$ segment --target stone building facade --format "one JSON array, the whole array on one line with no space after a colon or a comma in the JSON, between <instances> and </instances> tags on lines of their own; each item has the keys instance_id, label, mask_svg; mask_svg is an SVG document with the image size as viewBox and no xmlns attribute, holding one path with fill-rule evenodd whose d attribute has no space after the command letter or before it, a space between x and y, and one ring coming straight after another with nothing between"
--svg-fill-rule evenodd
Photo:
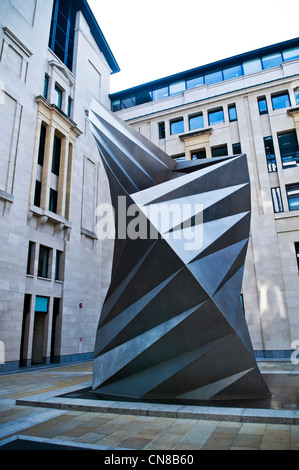
<instances>
[{"instance_id":1,"label":"stone building facade","mask_svg":"<svg viewBox=\"0 0 299 470\"><path fill-rule=\"evenodd\" d=\"M0 82L1 86L0 123L1 134L0 147L0 336L2 355L0 369L4 371L37 364L72 361L91 357L94 345L94 338L102 303L110 278L112 247L98 239L96 232L96 208L99 201L106 201L109 194L105 175L87 122L89 105L94 97L109 108L110 74L119 71L118 65L86 1L81 0L2 0L0 20Z\"/></svg>"},{"instance_id":2,"label":"stone building facade","mask_svg":"<svg viewBox=\"0 0 299 470\"><path fill-rule=\"evenodd\" d=\"M252 212L250 241L245 268L242 295L244 309L256 355L262 358L289 358L291 352L299 342L299 149L299 39L297 38L167 77L126 90L111 95L112 109L120 117L175 159L188 159L205 158L242 153L247 155L251 180Z\"/></svg>"}]
</instances>

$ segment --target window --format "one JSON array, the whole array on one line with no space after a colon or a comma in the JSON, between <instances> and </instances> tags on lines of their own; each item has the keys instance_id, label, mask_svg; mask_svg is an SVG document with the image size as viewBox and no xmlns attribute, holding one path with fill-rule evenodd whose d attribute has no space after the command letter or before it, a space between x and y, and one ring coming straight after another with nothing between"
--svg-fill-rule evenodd
<instances>
[{"instance_id":1,"label":"window","mask_svg":"<svg viewBox=\"0 0 299 470\"><path fill-rule=\"evenodd\" d=\"M278 135L278 139L283 168L287 168L295 166L299 163L299 151L298 142L297 138L296 131L289 132Z\"/></svg>"},{"instance_id":2,"label":"window","mask_svg":"<svg viewBox=\"0 0 299 470\"><path fill-rule=\"evenodd\" d=\"M62 101L62 91L56 84L54 89L55 91L54 100L54 104L60 109L61 109Z\"/></svg>"},{"instance_id":3,"label":"window","mask_svg":"<svg viewBox=\"0 0 299 470\"><path fill-rule=\"evenodd\" d=\"M52 173L53 173L58 176L59 174L60 159L61 147L61 139L59 138L55 135L54 138L53 152L52 165Z\"/></svg>"},{"instance_id":4,"label":"window","mask_svg":"<svg viewBox=\"0 0 299 470\"><path fill-rule=\"evenodd\" d=\"M298 271L299 269L299 242L295 242L295 250L297 262Z\"/></svg>"},{"instance_id":5,"label":"window","mask_svg":"<svg viewBox=\"0 0 299 470\"><path fill-rule=\"evenodd\" d=\"M121 108L120 99L112 101L112 103L111 107L113 112L119 111Z\"/></svg>"},{"instance_id":6,"label":"window","mask_svg":"<svg viewBox=\"0 0 299 470\"><path fill-rule=\"evenodd\" d=\"M232 144L233 155L238 155L242 153L241 146L241 144L239 143L236 143Z\"/></svg>"},{"instance_id":7,"label":"window","mask_svg":"<svg viewBox=\"0 0 299 470\"><path fill-rule=\"evenodd\" d=\"M269 174L271 172L276 172L277 170L276 160L272 136L270 136L264 138L264 144L267 162L268 170Z\"/></svg>"},{"instance_id":8,"label":"window","mask_svg":"<svg viewBox=\"0 0 299 470\"><path fill-rule=\"evenodd\" d=\"M296 105L299 105L299 90L298 89L294 91L296 103Z\"/></svg>"},{"instance_id":9,"label":"window","mask_svg":"<svg viewBox=\"0 0 299 470\"><path fill-rule=\"evenodd\" d=\"M148 90L143 91L139 92L138 92L136 96L136 105L147 103L152 101L152 92Z\"/></svg>"},{"instance_id":10,"label":"window","mask_svg":"<svg viewBox=\"0 0 299 470\"><path fill-rule=\"evenodd\" d=\"M37 180L36 181L35 186L34 203L35 206L40 207L41 197L41 182Z\"/></svg>"},{"instance_id":11,"label":"window","mask_svg":"<svg viewBox=\"0 0 299 470\"><path fill-rule=\"evenodd\" d=\"M283 92L283 93L272 95L272 104L273 110L275 110L283 108L290 106L290 101L288 92Z\"/></svg>"},{"instance_id":12,"label":"window","mask_svg":"<svg viewBox=\"0 0 299 470\"><path fill-rule=\"evenodd\" d=\"M268 112L267 102L266 97L262 97L258 98L258 103L259 111L260 115L265 114L269 113Z\"/></svg>"},{"instance_id":13,"label":"window","mask_svg":"<svg viewBox=\"0 0 299 470\"><path fill-rule=\"evenodd\" d=\"M284 61L287 61L297 59L299 58L299 48L293 48L291 49L290 49L283 51L283 57Z\"/></svg>"},{"instance_id":14,"label":"window","mask_svg":"<svg viewBox=\"0 0 299 470\"><path fill-rule=\"evenodd\" d=\"M194 152L192 152L191 157L192 160L203 159L201 158L206 158L206 150L204 149L199 150Z\"/></svg>"},{"instance_id":15,"label":"window","mask_svg":"<svg viewBox=\"0 0 299 470\"><path fill-rule=\"evenodd\" d=\"M224 80L228 80L237 77L242 76L243 74L241 65L237 65L239 66L234 66L223 70L223 78Z\"/></svg>"},{"instance_id":16,"label":"window","mask_svg":"<svg viewBox=\"0 0 299 470\"><path fill-rule=\"evenodd\" d=\"M131 96L126 98L125 98L121 100L121 109L126 109L132 107L136 105L136 98L135 96Z\"/></svg>"},{"instance_id":17,"label":"window","mask_svg":"<svg viewBox=\"0 0 299 470\"><path fill-rule=\"evenodd\" d=\"M225 145L220 146L212 148L212 157L217 157L226 156L228 155L228 151L226 143Z\"/></svg>"},{"instance_id":18,"label":"window","mask_svg":"<svg viewBox=\"0 0 299 470\"><path fill-rule=\"evenodd\" d=\"M282 57L280 53L276 53L269 55L262 58L263 69L266 69L274 67L279 65L283 62Z\"/></svg>"},{"instance_id":19,"label":"window","mask_svg":"<svg viewBox=\"0 0 299 470\"><path fill-rule=\"evenodd\" d=\"M57 211L57 206L58 192L52 188L50 189L49 204L49 211L56 213Z\"/></svg>"},{"instance_id":20,"label":"window","mask_svg":"<svg viewBox=\"0 0 299 470\"><path fill-rule=\"evenodd\" d=\"M48 93L48 81L49 83L48 77L46 74L44 78L44 83L43 96L46 100L47 99Z\"/></svg>"},{"instance_id":21,"label":"window","mask_svg":"<svg viewBox=\"0 0 299 470\"><path fill-rule=\"evenodd\" d=\"M186 160L186 156L183 154L181 155L176 155L172 156L173 159L178 162L180 161L184 161Z\"/></svg>"},{"instance_id":22,"label":"window","mask_svg":"<svg viewBox=\"0 0 299 470\"><path fill-rule=\"evenodd\" d=\"M295 184L286 186L287 197L288 199L289 209L290 211L299 209L299 183Z\"/></svg>"},{"instance_id":23,"label":"window","mask_svg":"<svg viewBox=\"0 0 299 470\"><path fill-rule=\"evenodd\" d=\"M70 70L72 70L73 53L74 45L74 36L75 24L76 10L74 7L75 2L71 0L54 0L52 14L52 18L49 41L49 47Z\"/></svg>"},{"instance_id":24,"label":"window","mask_svg":"<svg viewBox=\"0 0 299 470\"><path fill-rule=\"evenodd\" d=\"M46 297L36 296L35 305L35 312L43 313L47 313L48 311L48 304L49 298Z\"/></svg>"},{"instance_id":25,"label":"window","mask_svg":"<svg viewBox=\"0 0 299 470\"><path fill-rule=\"evenodd\" d=\"M237 113L236 106L234 105L229 105L228 108L229 117L229 121L232 122L237 120Z\"/></svg>"},{"instance_id":26,"label":"window","mask_svg":"<svg viewBox=\"0 0 299 470\"><path fill-rule=\"evenodd\" d=\"M200 113L199 114L192 116L189 117L189 129L192 130L204 127L203 115L204 114Z\"/></svg>"},{"instance_id":27,"label":"window","mask_svg":"<svg viewBox=\"0 0 299 470\"><path fill-rule=\"evenodd\" d=\"M243 63L244 74L246 75L258 72L262 70L262 66L261 61L260 59L255 59Z\"/></svg>"},{"instance_id":28,"label":"window","mask_svg":"<svg viewBox=\"0 0 299 470\"><path fill-rule=\"evenodd\" d=\"M38 164L42 166L43 166L44 154L45 149L46 131L46 127L42 125L41 127L40 136L39 148L38 157Z\"/></svg>"},{"instance_id":29,"label":"window","mask_svg":"<svg viewBox=\"0 0 299 470\"><path fill-rule=\"evenodd\" d=\"M72 109L72 100L69 96L68 100L68 104L67 113L68 117L71 117Z\"/></svg>"},{"instance_id":30,"label":"window","mask_svg":"<svg viewBox=\"0 0 299 470\"><path fill-rule=\"evenodd\" d=\"M184 122L183 118L180 118L180 119L170 122L170 134L172 135L177 134L183 132L184 132Z\"/></svg>"},{"instance_id":31,"label":"window","mask_svg":"<svg viewBox=\"0 0 299 470\"><path fill-rule=\"evenodd\" d=\"M56 252L55 269L55 280L59 280L61 281L63 280L62 269L62 264L63 252L57 250Z\"/></svg>"},{"instance_id":32,"label":"window","mask_svg":"<svg viewBox=\"0 0 299 470\"><path fill-rule=\"evenodd\" d=\"M169 95L171 95L179 93L185 90L186 86L185 85L185 81L180 81L169 85Z\"/></svg>"},{"instance_id":33,"label":"window","mask_svg":"<svg viewBox=\"0 0 299 470\"><path fill-rule=\"evenodd\" d=\"M38 277L47 278L48 278L49 272L48 274L49 268L49 264L50 248L46 247L47 246L40 245L39 255L38 268Z\"/></svg>"},{"instance_id":34,"label":"window","mask_svg":"<svg viewBox=\"0 0 299 470\"><path fill-rule=\"evenodd\" d=\"M194 78L193 78L186 81L186 85L187 89L193 88L204 84L204 80L203 76L199 76Z\"/></svg>"},{"instance_id":35,"label":"window","mask_svg":"<svg viewBox=\"0 0 299 470\"><path fill-rule=\"evenodd\" d=\"M34 269L34 253L35 243L31 241L30 240L28 246L27 265L26 274L31 275L33 275Z\"/></svg>"},{"instance_id":36,"label":"window","mask_svg":"<svg viewBox=\"0 0 299 470\"><path fill-rule=\"evenodd\" d=\"M168 97L169 93L168 92L168 86L167 86L165 87L164 87L157 89L153 91L153 100L158 100L163 98Z\"/></svg>"},{"instance_id":37,"label":"window","mask_svg":"<svg viewBox=\"0 0 299 470\"><path fill-rule=\"evenodd\" d=\"M275 213L283 212L284 211L282 201L281 192L280 187L273 187L275 188L271 188L271 192L273 207Z\"/></svg>"},{"instance_id":38,"label":"window","mask_svg":"<svg viewBox=\"0 0 299 470\"><path fill-rule=\"evenodd\" d=\"M162 122L158 124L159 132L159 139L164 139L165 137L165 122Z\"/></svg>"},{"instance_id":39,"label":"window","mask_svg":"<svg viewBox=\"0 0 299 470\"><path fill-rule=\"evenodd\" d=\"M209 73L211 74L206 74L204 78L205 80L205 84L210 85L214 83L221 82L223 79L222 75L222 71L216 71L218 72Z\"/></svg>"},{"instance_id":40,"label":"window","mask_svg":"<svg viewBox=\"0 0 299 470\"><path fill-rule=\"evenodd\" d=\"M208 113L209 125L215 125L224 122L224 116L223 109L221 108L218 109L209 111Z\"/></svg>"}]
</instances>

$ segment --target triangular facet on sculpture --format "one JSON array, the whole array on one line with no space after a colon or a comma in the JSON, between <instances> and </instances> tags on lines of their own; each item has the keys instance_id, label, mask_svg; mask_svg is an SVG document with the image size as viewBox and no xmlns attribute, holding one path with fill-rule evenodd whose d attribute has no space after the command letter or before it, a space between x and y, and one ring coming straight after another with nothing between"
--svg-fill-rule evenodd
<instances>
[{"instance_id":1,"label":"triangular facet on sculpture","mask_svg":"<svg viewBox=\"0 0 299 470\"><path fill-rule=\"evenodd\" d=\"M116 222L111 282L103 307L97 330L94 354L93 391L100 396L160 400L181 400L185 401L265 397L270 393L257 366L245 318L240 301L241 286L250 226L250 186L246 155L178 163L100 104L94 100L89 113L90 127L108 178ZM127 216L131 204L139 211L139 223L144 224L149 231L146 237L134 237L128 229L133 219ZM157 222L152 212L161 207L167 210L163 214L169 217L169 209L175 203L177 210L174 219ZM126 221L126 227L117 227L119 216ZM181 209L188 204L191 211L183 213ZM120 196L125 203L119 206Z\"/></svg>"}]
</instances>

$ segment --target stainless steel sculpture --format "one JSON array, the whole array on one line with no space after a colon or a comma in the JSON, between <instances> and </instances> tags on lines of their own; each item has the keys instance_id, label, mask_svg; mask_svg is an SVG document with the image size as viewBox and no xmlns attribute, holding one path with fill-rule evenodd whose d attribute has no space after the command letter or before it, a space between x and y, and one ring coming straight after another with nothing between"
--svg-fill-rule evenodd
<instances>
[{"instance_id":1,"label":"stainless steel sculpture","mask_svg":"<svg viewBox=\"0 0 299 470\"><path fill-rule=\"evenodd\" d=\"M115 211L115 241L111 283L102 311L97 331L93 365L93 391L104 396L144 399L207 400L264 397L270 393L257 366L240 299L244 263L248 242L250 222L250 186L246 155L178 162L174 160L98 103L93 102L89 116L91 128L109 180L112 204ZM117 221L126 215L126 233L121 233ZM147 228L147 236L137 237L141 226Z\"/></svg>"}]
</instances>

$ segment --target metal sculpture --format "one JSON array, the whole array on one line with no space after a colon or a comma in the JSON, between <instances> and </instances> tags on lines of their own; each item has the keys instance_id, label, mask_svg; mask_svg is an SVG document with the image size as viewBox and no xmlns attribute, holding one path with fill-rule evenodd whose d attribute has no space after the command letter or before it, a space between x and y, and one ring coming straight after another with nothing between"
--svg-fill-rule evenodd
<instances>
[{"instance_id":1,"label":"metal sculpture","mask_svg":"<svg viewBox=\"0 0 299 470\"><path fill-rule=\"evenodd\" d=\"M109 180L115 225L115 240L111 282L102 310L96 336L93 365L93 391L103 396L154 400L165 399L184 401L264 397L269 395L269 391L257 366L240 298L245 257L249 238L250 218L250 186L246 155L177 162L97 102L93 102L89 114L90 125ZM126 231L116 222L126 219Z\"/></svg>"}]
</instances>

